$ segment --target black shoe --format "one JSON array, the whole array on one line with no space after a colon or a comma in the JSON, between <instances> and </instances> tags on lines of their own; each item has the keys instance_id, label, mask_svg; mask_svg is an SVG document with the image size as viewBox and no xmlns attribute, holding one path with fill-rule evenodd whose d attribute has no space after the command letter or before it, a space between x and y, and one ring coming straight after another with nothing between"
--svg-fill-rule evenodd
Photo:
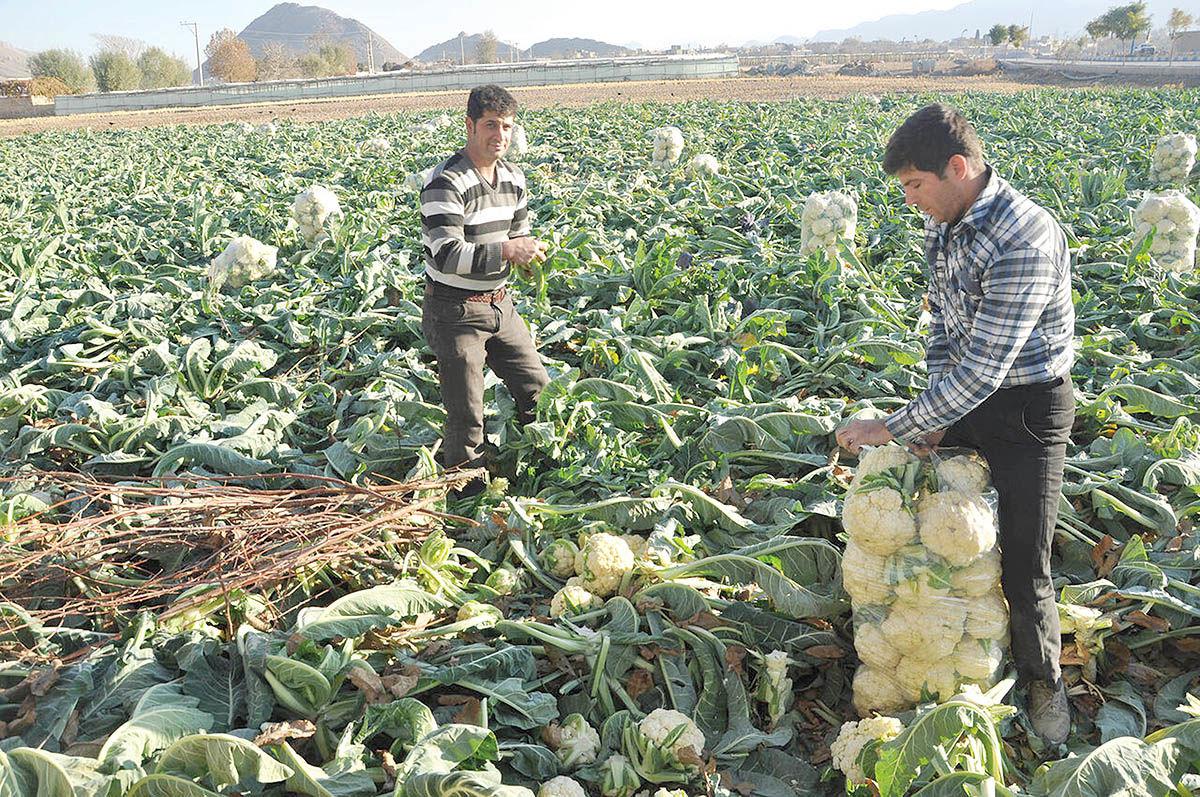
<instances>
[{"instance_id":1,"label":"black shoe","mask_svg":"<svg viewBox=\"0 0 1200 797\"><path fill-rule=\"evenodd\" d=\"M1057 682L1039 680L1030 682L1028 689L1027 706L1027 713L1034 730L1043 741L1054 746L1064 743L1069 735L1071 727L1070 707L1061 677Z\"/></svg>"},{"instance_id":2,"label":"black shoe","mask_svg":"<svg viewBox=\"0 0 1200 797\"><path fill-rule=\"evenodd\" d=\"M463 487L450 491L449 498L453 501L457 501L476 497L486 490L487 485L485 481L481 478L476 477L467 482Z\"/></svg>"}]
</instances>

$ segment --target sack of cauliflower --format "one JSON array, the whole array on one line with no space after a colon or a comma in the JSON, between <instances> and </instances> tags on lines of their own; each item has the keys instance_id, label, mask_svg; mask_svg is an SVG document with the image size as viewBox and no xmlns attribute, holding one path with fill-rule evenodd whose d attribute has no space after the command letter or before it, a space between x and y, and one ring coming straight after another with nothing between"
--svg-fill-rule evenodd
<instances>
[{"instance_id":1,"label":"sack of cauliflower","mask_svg":"<svg viewBox=\"0 0 1200 797\"><path fill-rule=\"evenodd\" d=\"M864 450L845 500L842 517L848 540L842 564L844 586L852 601L855 647L861 663L853 680L854 705L862 716L905 710L921 702L947 700L969 683L987 688L998 679L1007 651L1009 636L1008 611L1001 589L994 493L985 461L973 452L939 450L926 462L896 444Z\"/></svg>"}]
</instances>

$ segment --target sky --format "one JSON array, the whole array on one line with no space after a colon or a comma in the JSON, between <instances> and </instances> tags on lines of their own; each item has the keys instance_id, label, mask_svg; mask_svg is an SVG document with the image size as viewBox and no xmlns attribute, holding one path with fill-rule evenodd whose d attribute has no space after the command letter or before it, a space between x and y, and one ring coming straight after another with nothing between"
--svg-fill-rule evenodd
<instances>
[{"instance_id":1,"label":"sky","mask_svg":"<svg viewBox=\"0 0 1200 797\"><path fill-rule=\"evenodd\" d=\"M481 0L441 0L436 3L401 3L396 0L297 0L306 5L318 5L366 24L405 54L412 55L463 30L472 33L491 28L499 38L524 48L538 41L558 36L591 38L622 45L636 44L655 49L675 44L694 45L741 44L749 40L771 41L780 36L808 37L822 29L847 27L889 14L949 8L965 0L845 0L836 3L795 0L741 0L737 4L680 0L604 0L599 4L542 0L498 2ZM0 40L29 52L65 46L87 56L97 48L93 34L116 34L137 38L182 56L195 57L192 30L181 26L180 21L198 22L201 49L215 30L228 27L240 31L274 4L273 0L213 0L176 3L160 0L0 0Z\"/></svg>"}]
</instances>

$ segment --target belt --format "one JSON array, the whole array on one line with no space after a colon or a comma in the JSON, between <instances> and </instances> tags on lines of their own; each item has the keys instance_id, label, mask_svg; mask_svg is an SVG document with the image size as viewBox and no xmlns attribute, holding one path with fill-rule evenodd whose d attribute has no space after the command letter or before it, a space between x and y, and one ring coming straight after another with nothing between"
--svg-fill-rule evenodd
<instances>
[{"instance_id":1,"label":"belt","mask_svg":"<svg viewBox=\"0 0 1200 797\"><path fill-rule=\"evenodd\" d=\"M507 289L504 285L494 291L484 292L476 292L451 286L436 282L426 277L425 291L429 294L454 301L465 301L485 303L492 303L502 301L507 295Z\"/></svg>"},{"instance_id":2,"label":"belt","mask_svg":"<svg viewBox=\"0 0 1200 797\"><path fill-rule=\"evenodd\" d=\"M502 287L494 291L483 293L473 293L465 296L464 300L469 302L494 303L501 301L506 297L506 288Z\"/></svg>"}]
</instances>

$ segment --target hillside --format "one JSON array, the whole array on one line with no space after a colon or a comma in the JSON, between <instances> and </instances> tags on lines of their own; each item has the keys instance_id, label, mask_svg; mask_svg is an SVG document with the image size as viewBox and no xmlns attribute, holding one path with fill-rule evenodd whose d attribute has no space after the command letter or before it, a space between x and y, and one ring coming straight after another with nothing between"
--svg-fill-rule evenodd
<instances>
[{"instance_id":1,"label":"hillside","mask_svg":"<svg viewBox=\"0 0 1200 797\"><path fill-rule=\"evenodd\" d=\"M627 55L631 52L628 48L588 38L553 38L536 43L526 52L534 58L573 58L579 53L593 53L598 57L614 57Z\"/></svg>"},{"instance_id":2,"label":"hillside","mask_svg":"<svg viewBox=\"0 0 1200 797\"><path fill-rule=\"evenodd\" d=\"M466 63L474 63L476 59L476 52L482 37L482 33L477 33L460 37L456 36L428 47L415 56L415 60L430 63L441 61L450 61L459 64L464 58ZM510 45L501 41L497 45L497 58L501 61L507 61L529 57L523 53L518 51Z\"/></svg>"},{"instance_id":3,"label":"hillside","mask_svg":"<svg viewBox=\"0 0 1200 797\"><path fill-rule=\"evenodd\" d=\"M19 49L4 42L0 42L0 80L25 79L31 77L28 65L28 57L32 54Z\"/></svg>"},{"instance_id":4,"label":"hillside","mask_svg":"<svg viewBox=\"0 0 1200 797\"><path fill-rule=\"evenodd\" d=\"M887 16L849 28L818 31L812 41L839 41L853 36L868 41L879 39L899 40L903 38L946 40L960 36L965 30L972 37L977 29L983 34L995 23L1029 25L1031 11L1027 5L1015 5L1009 0L972 0L949 9ZM1038 4L1032 15L1033 35L1053 34L1063 37L1081 34L1086 24L1114 4L1110 0L1062 0L1056 3L1045 5ZM1200 10L1200 3L1174 0L1149 0L1148 6L1156 27L1163 27L1172 7L1178 6L1193 14Z\"/></svg>"},{"instance_id":5,"label":"hillside","mask_svg":"<svg viewBox=\"0 0 1200 797\"><path fill-rule=\"evenodd\" d=\"M614 57L631 53L629 48L592 39L560 37L537 42L525 50L517 50L503 41L497 41L497 60L504 62L515 60L573 58L582 53L593 53L598 57ZM482 34L477 33L460 37L456 36L426 48L416 56L416 60L428 63L447 61L458 63L465 58L466 63L474 62Z\"/></svg>"}]
</instances>

